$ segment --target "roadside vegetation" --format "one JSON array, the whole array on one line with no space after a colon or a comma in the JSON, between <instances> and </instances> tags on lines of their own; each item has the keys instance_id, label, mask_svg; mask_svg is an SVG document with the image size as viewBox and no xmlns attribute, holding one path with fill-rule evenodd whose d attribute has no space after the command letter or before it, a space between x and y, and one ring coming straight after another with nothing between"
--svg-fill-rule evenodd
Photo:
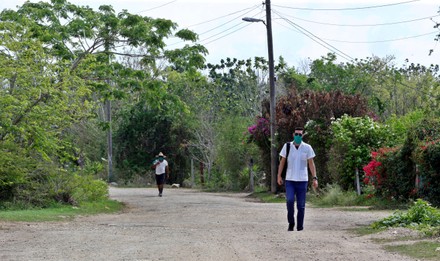
<instances>
[{"instance_id":1,"label":"roadside vegetation","mask_svg":"<svg viewBox=\"0 0 440 261\"><path fill-rule=\"evenodd\" d=\"M104 213L115 213L123 210L125 204L114 200L99 200L101 201L88 202L84 202L76 206L61 204L55 204L46 208L39 208L17 209L12 207L6 210L0 210L0 220L3 221L35 222L56 221L60 221L73 219L74 217L92 215Z\"/></svg>"}]
</instances>

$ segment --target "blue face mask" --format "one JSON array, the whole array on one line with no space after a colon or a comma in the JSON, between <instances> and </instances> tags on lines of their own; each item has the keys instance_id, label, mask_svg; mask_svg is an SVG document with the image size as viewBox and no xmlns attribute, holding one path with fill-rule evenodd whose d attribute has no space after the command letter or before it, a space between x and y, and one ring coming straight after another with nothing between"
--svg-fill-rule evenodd
<instances>
[{"instance_id":1,"label":"blue face mask","mask_svg":"<svg viewBox=\"0 0 440 261\"><path fill-rule=\"evenodd\" d=\"M159 161L161 162L165 159L163 157L159 157Z\"/></svg>"},{"instance_id":2,"label":"blue face mask","mask_svg":"<svg viewBox=\"0 0 440 261\"><path fill-rule=\"evenodd\" d=\"M294 141L296 144L300 144L302 141L302 136L296 135L294 135Z\"/></svg>"}]
</instances>

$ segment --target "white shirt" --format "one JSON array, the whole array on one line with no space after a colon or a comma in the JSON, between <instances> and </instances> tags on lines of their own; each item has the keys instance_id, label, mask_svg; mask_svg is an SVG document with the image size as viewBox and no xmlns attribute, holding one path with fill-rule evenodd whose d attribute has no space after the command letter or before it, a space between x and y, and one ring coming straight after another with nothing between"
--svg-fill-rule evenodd
<instances>
[{"instance_id":1,"label":"white shirt","mask_svg":"<svg viewBox=\"0 0 440 261\"><path fill-rule=\"evenodd\" d=\"M313 148L308 144L304 142L301 142L300 147L296 148L293 142L289 142L290 146L290 149L287 161L288 166L287 167L286 176L286 180L295 181L308 181L308 159L314 158L315 154ZM279 155L285 158L286 156L286 145L285 143Z\"/></svg>"},{"instance_id":2,"label":"white shirt","mask_svg":"<svg viewBox=\"0 0 440 261\"><path fill-rule=\"evenodd\" d=\"M160 175L165 173L166 171L166 166L168 166L168 163L165 159L157 165L155 171L156 175Z\"/></svg>"}]
</instances>

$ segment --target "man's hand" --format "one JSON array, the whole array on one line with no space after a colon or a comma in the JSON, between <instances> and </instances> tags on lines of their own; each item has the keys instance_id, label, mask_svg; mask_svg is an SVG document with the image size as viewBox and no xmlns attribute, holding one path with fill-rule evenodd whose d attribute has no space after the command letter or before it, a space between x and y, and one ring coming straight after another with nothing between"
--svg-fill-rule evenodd
<instances>
[{"instance_id":1,"label":"man's hand","mask_svg":"<svg viewBox=\"0 0 440 261\"><path fill-rule=\"evenodd\" d=\"M281 185L283 184L283 180L281 176L279 174L277 177L277 181L278 185L282 186Z\"/></svg>"},{"instance_id":2,"label":"man's hand","mask_svg":"<svg viewBox=\"0 0 440 261\"><path fill-rule=\"evenodd\" d=\"M312 186L313 186L314 189L317 189L318 187L318 180L314 179L313 182Z\"/></svg>"}]
</instances>

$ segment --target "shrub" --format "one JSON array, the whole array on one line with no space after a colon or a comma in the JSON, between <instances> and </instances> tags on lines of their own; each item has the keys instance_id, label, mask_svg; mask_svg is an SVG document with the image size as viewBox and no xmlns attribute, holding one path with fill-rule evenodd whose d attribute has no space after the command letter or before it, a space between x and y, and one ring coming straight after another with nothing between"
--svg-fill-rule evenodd
<instances>
[{"instance_id":1,"label":"shrub","mask_svg":"<svg viewBox=\"0 0 440 261\"><path fill-rule=\"evenodd\" d=\"M409 157L408 152L401 148L382 148L375 152L372 153L372 161L363 168L366 174L364 181L364 183L373 185L375 189L374 195L389 199L406 200L415 197L414 187L415 181L415 174L411 160L408 160Z\"/></svg>"},{"instance_id":2,"label":"shrub","mask_svg":"<svg viewBox=\"0 0 440 261\"><path fill-rule=\"evenodd\" d=\"M394 149L387 149L383 148L372 154L374 158L364 168L366 175L365 183L374 185L375 190L375 194L388 198L407 200L416 197L420 197L432 203L433 205L440 206L440 125L438 121L434 120L427 120L417 123L417 126L408 132L404 143L400 148Z\"/></svg>"},{"instance_id":3,"label":"shrub","mask_svg":"<svg viewBox=\"0 0 440 261\"><path fill-rule=\"evenodd\" d=\"M418 166L419 182L419 190L418 192L421 197L427 199L435 205L440 207L440 141L431 142L425 146L420 146L418 150L421 157L417 161Z\"/></svg>"},{"instance_id":4,"label":"shrub","mask_svg":"<svg viewBox=\"0 0 440 261\"><path fill-rule=\"evenodd\" d=\"M334 164L336 172L331 174L341 186L342 188L347 190L353 188L355 183L355 169L360 170L359 176L363 179L362 167L366 165L370 160L370 150L382 147L380 146L388 145L393 143L393 136L387 127L375 122L370 117L351 117L344 115L343 117L334 121L331 128L333 135L333 146L330 164Z\"/></svg>"},{"instance_id":5,"label":"shrub","mask_svg":"<svg viewBox=\"0 0 440 261\"><path fill-rule=\"evenodd\" d=\"M397 211L391 216L375 222L371 226L376 229L386 227L404 227L419 228L423 229L429 227L440 227L440 211L436 208L432 207L428 202L420 199L418 199L414 204L407 212Z\"/></svg>"},{"instance_id":6,"label":"shrub","mask_svg":"<svg viewBox=\"0 0 440 261\"><path fill-rule=\"evenodd\" d=\"M343 191L339 185L332 184L334 185L327 184L325 188L322 196L317 204L323 206L352 206L357 204L358 200L358 195L353 191Z\"/></svg>"}]
</instances>

